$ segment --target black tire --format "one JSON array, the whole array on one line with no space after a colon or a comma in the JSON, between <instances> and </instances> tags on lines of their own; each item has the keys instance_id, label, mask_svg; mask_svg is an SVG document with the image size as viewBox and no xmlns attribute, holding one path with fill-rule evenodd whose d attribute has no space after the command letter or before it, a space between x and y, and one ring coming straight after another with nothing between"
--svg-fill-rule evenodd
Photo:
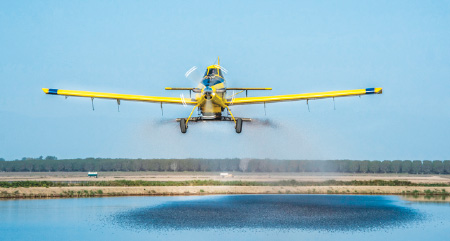
<instances>
[{"instance_id":1,"label":"black tire","mask_svg":"<svg viewBox=\"0 0 450 241\"><path fill-rule=\"evenodd\" d=\"M182 133L186 133L187 129L186 122L186 118L185 120L184 118L180 120L180 128Z\"/></svg>"},{"instance_id":2,"label":"black tire","mask_svg":"<svg viewBox=\"0 0 450 241\"><path fill-rule=\"evenodd\" d=\"M239 119L236 119L236 133L241 133L242 130L242 126L243 122L241 118L237 118Z\"/></svg>"}]
</instances>

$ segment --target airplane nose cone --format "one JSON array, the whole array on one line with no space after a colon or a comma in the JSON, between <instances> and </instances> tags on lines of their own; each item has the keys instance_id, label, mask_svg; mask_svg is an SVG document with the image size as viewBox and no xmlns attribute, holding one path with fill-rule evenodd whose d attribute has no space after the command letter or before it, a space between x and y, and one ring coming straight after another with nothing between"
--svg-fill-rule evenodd
<instances>
[{"instance_id":1,"label":"airplane nose cone","mask_svg":"<svg viewBox=\"0 0 450 241\"><path fill-rule=\"evenodd\" d=\"M206 94L210 94L214 92L213 91L211 87L205 87L203 91L205 95Z\"/></svg>"}]
</instances>

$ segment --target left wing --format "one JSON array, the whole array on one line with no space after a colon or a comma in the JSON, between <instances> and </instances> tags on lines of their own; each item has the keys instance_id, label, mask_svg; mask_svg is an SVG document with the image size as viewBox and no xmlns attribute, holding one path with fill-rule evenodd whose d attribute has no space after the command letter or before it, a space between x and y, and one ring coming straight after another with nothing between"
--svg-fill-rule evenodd
<instances>
[{"instance_id":1,"label":"left wing","mask_svg":"<svg viewBox=\"0 0 450 241\"><path fill-rule=\"evenodd\" d=\"M85 97L96 98L112 99L121 100L136 101L151 102L160 103L181 104L196 105L197 103L188 98L184 99L175 97L166 97L144 96L140 95L118 94L112 93L94 92L73 90L69 90L53 89L43 88L42 90L47 94L67 96Z\"/></svg>"},{"instance_id":2,"label":"left wing","mask_svg":"<svg viewBox=\"0 0 450 241\"><path fill-rule=\"evenodd\" d=\"M235 105L256 104L287 101L312 100L316 99L329 98L351 96L357 96L369 94L382 94L382 88L368 88L366 89L345 90L339 91L319 92L313 93L297 94L287 95L269 96L257 97L235 98L230 100L225 103L228 105Z\"/></svg>"}]
</instances>

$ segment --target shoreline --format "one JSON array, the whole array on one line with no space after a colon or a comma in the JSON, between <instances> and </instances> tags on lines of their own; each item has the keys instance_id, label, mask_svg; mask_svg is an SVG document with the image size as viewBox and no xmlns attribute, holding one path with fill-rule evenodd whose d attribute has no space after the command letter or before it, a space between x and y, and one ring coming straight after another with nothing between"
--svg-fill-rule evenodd
<instances>
[{"instance_id":1,"label":"shoreline","mask_svg":"<svg viewBox=\"0 0 450 241\"><path fill-rule=\"evenodd\" d=\"M86 172L51 172L47 173L19 172L0 172L0 199L45 198L90 197L143 196L217 195L262 194L330 194L353 195L392 195L434 197L450 198L450 175L383 174L307 173L247 173L233 172L223 178L219 172L99 172L99 178L88 177Z\"/></svg>"},{"instance_id":2,"label":"shoreline","mask_svg":"<svg viewBox=\"0 0 450 241\"><path fill-rule=\"evenodd\" d=\"M67 187L32 187L0 188L0 199L17 199L40 198L95 197L135 196L163 196L218 195L265 194L329 194L352 195L392 195L415 196L442 197L448 197L450 192L450 187L432 187L410 186L69 186Z\"/></svg>"}]
</instances>

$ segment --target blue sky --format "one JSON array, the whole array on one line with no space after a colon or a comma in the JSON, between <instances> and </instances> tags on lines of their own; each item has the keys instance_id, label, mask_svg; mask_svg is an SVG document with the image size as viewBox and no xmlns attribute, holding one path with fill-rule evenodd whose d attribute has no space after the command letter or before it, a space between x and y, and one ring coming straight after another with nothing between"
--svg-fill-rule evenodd
<instances>
[{"instance_id":1,"label":"blue sky","mask_svg":"<svg viewBox=\"0 0 450 241\"><path fill-rule=\"evenodd\" d=\"M223 158L358 159L381 160L388 159L450 159L450 98L448 94L450 87L450 2L444 1L146 1L1 1L0 7L0 156L8 160L25 157L55 155L61 158L94 157L167 158ZM305 102L275 103L266 106L266 116L262 105L232 107L235 115L271 121L269 127L260 123L244 124L242 135L236 134L231 123L193 123L184 136L174 118L188 116L191 109L175 105L165 105L162 117L159 104L123 102L119 113L115 101L95 100L95 112L91 108L90 99L61 97L44 95L40 88L72 89L158 96L179 96L180 92L165 92L164 87L192 87L196 84L185 78L184 73L194 65L202 69L214 62L219 55L222 64L228 71L227 79L229 87L273 87L271 92L250 92L251 96L301 93L374 87L384 87L384 93L380 95L336 99L334 111L332 99L311 101L309 113Z\"/></svg>"}]
</instances>

